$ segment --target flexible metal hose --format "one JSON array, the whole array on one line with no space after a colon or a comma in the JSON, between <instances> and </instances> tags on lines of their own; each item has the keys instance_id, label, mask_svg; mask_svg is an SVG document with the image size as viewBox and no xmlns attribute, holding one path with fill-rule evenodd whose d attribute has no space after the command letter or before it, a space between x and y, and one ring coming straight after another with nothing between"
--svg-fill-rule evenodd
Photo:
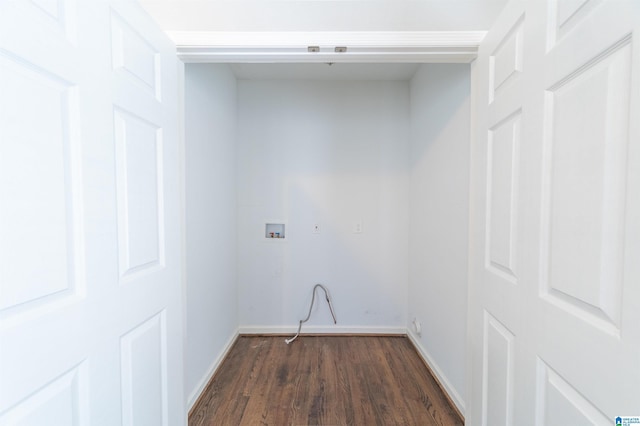
<instances>
[{"instance_id":1,"label":"flexible metal hose","mask_svg":"<svg viewBox=\"0 0 640 426\"><path fill-rule=\"evenodd\" d=\"M328 290L321 284L316 284L313 289L312 295L312 299L308 314L306 318L299 321L299 325L298 330L295 336L289 339L285 339L285 342L288 344L292 342L299 336L301 329L303 323L308 321L310 317L315 299L316 289L319 287L324 291L326 300L329 306L330 311L334 321L334 324L337 324L336 318L333 309L329 295Z\"/></svg>"}]
</instances>

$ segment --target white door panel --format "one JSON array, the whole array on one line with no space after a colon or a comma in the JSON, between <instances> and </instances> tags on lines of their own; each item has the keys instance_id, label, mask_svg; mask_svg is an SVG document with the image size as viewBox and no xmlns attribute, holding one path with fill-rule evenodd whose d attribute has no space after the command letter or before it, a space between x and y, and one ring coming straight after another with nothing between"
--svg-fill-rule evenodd
<instances>
[{"instance_id":1,"label":"white door panel","mask_svg":"<svg viewBox=\"0 0 640 426\"><path fill-rule=\"evenodd\" d=\"M640 9L637 2L584 0L572 2L556 1L511 2L483 43L475 69L478 87L476 144L473 152L472 267L470 294L470 334L472 353L469 424L612 424L616 416L638 415L640 390L636 385L640 379L640 271L635 260L640 256L640 234L636 219L640 207L638 125L630 118L638 115L638 46L633 41L640 23Z\"/></svg>"},{"instance_id":2,"label":"white door panel","mask_svg":"<svg viewBox=\"0 0 640 426\"><path fill-rule=\"evenodd\" d=\"M524 327L521 307L522 291L522 209L521 205L523 130L523 107L522 103L524 63L524 31L526 22L521 2L508 5L501 20L485 39L480 56L475 64L477 95L476 119L479 127L472 151L472 174L473 190L471 239L473 243L470 254L472 261L470 276L473 280L470 287L470 347L473 351L470 403L466 413L467 422L471 424L496 425L519 424L514 420L520 417L517 385L521 382L516 379L522 368L519 364L520 336Z\"/></svg>"},{"instance_id":3,"label":"white door panel","mask_svg":"<svg viewBox=\"0 0 640 426\"><path fill-rule=\"evenodd\" d=\"M629 119L639 111L632 109L632 97L637 105L638 82L632 80L633 62L640 52L632 43L640 23L640 8L632 2L621 1L597 2L592 0L583 4L571 17L571 30L554 39L552 23L547 24L547 59L540 61L542 77L535 80L535 87L544 93L544 112L541 118L543 133L543 154L541 166L539 263L531 265L531 274L538 273L538 296L531 315L544 320L531 323L538 325L532 331L537 338L538 388L543 389L550 368L572 393L568 391L557 395L557 404L570 402L586 418L595 419L601 414L609 423L617 415L634 415L640 407L640 389L632 384L640 381L640 341L637 337L640 326L638 271L624 258L640 256L640 235L627 226L640 201L637 190L630 190L629 169L640 167L637 157L630 156L629 148L638 144L638 132L633 135ZM546 398L538 398L538 417L553 415L554 399L541 391ZM622 324L623 314L632 320Z\"/></svg>"},{"instance_id":4,"label":"white door panel","mask_svg":"<svg viewBox=\"0 0 640 426\"><path fill-rule=\"evenodd\" d=\"M182 335L177 177L177 62L173 46L135 3L119 2L52 1L10 1L0 4L0 365L0 424L178 425L186 423L182 379Z\"/></svg>"}]
</instances>

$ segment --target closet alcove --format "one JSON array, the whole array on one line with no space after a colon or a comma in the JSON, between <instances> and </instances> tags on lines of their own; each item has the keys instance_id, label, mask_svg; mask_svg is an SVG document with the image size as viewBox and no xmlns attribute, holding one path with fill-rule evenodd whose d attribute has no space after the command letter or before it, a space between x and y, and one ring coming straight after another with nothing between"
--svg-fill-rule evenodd
<instances>
[{"instance_id":1,"label":"closet alcove","mask_svg":"<svg viewBox=\"0 0 640 426\"><path fill-rule=\"evenodd\" d=\"M464 394L466 315L470 124L470 65L397 63L213 64L186 63L185 68L185 147L187 307L186 386L191 404L221 347L227 347L234 333L291 333L309 305L310 289L318 282L330 288L339 325L335 325L325 310L314 311L305 332L403 334L408 331L424 355L431 357L447 378L448 393ZM286 222L286 238L269 245L265 225ZM421 334L414 332L414 319L421 324Z\"/></svg>"}]
</instances>

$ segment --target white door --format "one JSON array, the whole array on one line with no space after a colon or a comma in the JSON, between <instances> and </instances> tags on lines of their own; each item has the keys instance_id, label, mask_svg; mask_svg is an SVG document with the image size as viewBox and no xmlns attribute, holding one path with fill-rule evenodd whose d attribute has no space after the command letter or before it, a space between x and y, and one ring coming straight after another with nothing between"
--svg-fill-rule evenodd
<instances>
[{"instance_id":1,"label":"white door","mask_svg":"<svg viewBox=\"0 0 640 426\"><path fill-rule=\"evenodd\" d=\"M182 330L177 173L177 61L173 46L135 3L73 0L12 0L0 2L0 425L186 425L183 389Z\"/></svg>"},{"instance_id":2,"label":"white door","mask_svg":"<svg viewBox=\"0 0 640 426\"><path fill-rule=\"evenodd\" d=\"M472 157L472 207L469 333L470 360L467 425L612 425L618 416L640 416L640 175L640 42L640 2L619 0L532 0L511 2L483 42L474 69L476 93L476 129Z\"/></svg>"}]
</instances>

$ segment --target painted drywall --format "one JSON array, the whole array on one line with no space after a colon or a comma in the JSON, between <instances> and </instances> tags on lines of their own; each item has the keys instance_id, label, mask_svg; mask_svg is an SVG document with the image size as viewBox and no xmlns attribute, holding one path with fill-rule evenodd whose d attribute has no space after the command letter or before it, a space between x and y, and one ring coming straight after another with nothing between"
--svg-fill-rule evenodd
<instances>
[{"instance_id":1,"label":"painted drywall","mask_svg":"<svg viewBox=\"0 0 640 426\"><path fill-rule=\"evenodd\" d=\"M186 369L185 382L188 405L192 405L236 334L237 330L236 253L236 98L236 80L228 64L186 64L185 69L185 150L186 223L186 301L187 322L185 363Z\"/></svg>"},{"instance_id":2,"label":"painted drywall","mask_svg":"<svg viewBox=\"0 0 640 426\"><path fill-rule=\"evenodd\" d=\"M467 311L467 271L470 128L470 69L468 64L424 64L411 79L410 207L408 317L411 336L438 375L459 409L464 410L466 317ZM415 317L421 323L421 336L416 335L412 322Z\"/></svg>"},{"instance_id":3,"label":"painted drywall","mask_svg":"<svg viewBox=\"0 0 640 426\"><path fill-rule=\"evenodd\" d=\"M141 0L142 4L164 30L201 31L442 31L487 30L507 0L440 0L418 1L376 0L343 1L319 0L254 0L232 1L206 0Z\"/></svg>"},{"instance_id":4,"label":"painted drywall","mask_svg":"<svg viewBox=\"0 0 640 426\"><path fill-rule=\"evenodd\" d=\"M238 278L240 331L263 332L293 331L309 309L312 288L315 283L324 283L331 292L338 322L337 327L333 325L324 297L320 297L309 322L305 326L305 331L403 332L406 326L408 265L408 201L409 81L326 81L238 80ZM278 240L265 238L266 222L285 223L285 238ZM357 223L362 223L362 233L354 233ZM314 224L319 224L319 233L313 233Z\"/></svg>"}]
</instances>

